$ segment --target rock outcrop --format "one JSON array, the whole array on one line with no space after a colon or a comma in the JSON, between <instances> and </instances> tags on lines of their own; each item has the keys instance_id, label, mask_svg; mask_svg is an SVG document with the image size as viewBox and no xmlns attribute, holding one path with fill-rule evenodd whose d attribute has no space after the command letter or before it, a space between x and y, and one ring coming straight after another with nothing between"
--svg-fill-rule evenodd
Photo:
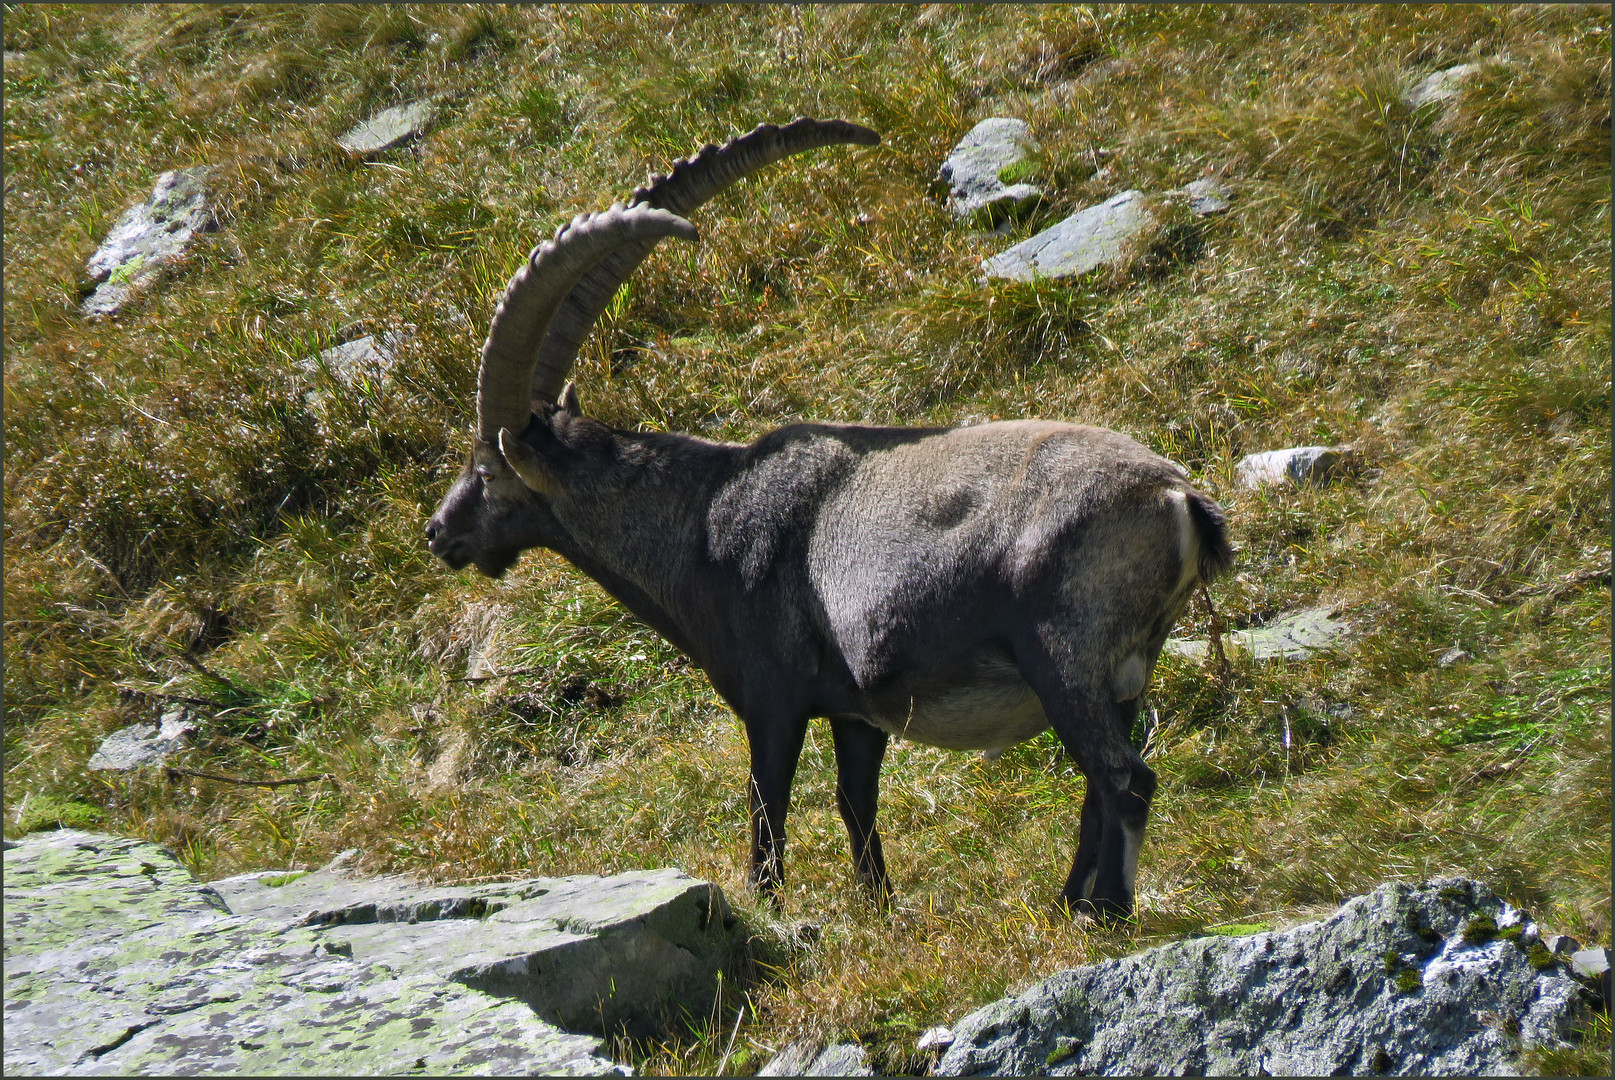
<instances>
[{"instance_id":1,"label":"rock outcrop","mask_svg":"<svg viewBox=\"0 0 1615 1080\"><path fill-rule=\"evenodd\" d=\"M1204 938L1175 943L1134 956L1062 972L1021 993L978 1010L953 1026L955 1037L936 1068L936 1075L1334 1075L1353 1074L1484 1075L1510 1072L1521 1044L1562 1045L1585 1019L1593 997L1544 945L1535 923L1475 881L1449 878L1414 886L1394 882L1348 902L1327 919L1287 930L1237 938Z\"/></svg>"},{"instance_id":2,"label":"rock outcrop","mask_svg":"<svg viewBox=\"0 0 1615 1080\"><path fill-rule=\"evenodd\" d=\"M135 294L160 280L163 272L180 262L195 235L218 226L208 182L211 168L202 166L161 173L149 197L126 211L86 263L86 276L81 288L87 293L79 308L84 315L102 317L116 315Z\"/></svg>"},{"instance_id":3,"label":"rock outcrop","mask_svg":"<svg viewBox=\"0 0 1615 1080\"><path fill-rule=\"evenodd\" d=\"M710 1006L717 970L736 950L735 925L717 888L672 870L524 881L464 888L433 888L398 878L358 878L336 865L311 874L252 874L201 886L165 849L142 841L64 829L7 842L4 860L6 1071L8 1075L82 1073L378 1074L395 1072L606 1075L625 1071L601 1055L601 1038L560 1028L652 1030Z\"/></svg>"}]
</instances>

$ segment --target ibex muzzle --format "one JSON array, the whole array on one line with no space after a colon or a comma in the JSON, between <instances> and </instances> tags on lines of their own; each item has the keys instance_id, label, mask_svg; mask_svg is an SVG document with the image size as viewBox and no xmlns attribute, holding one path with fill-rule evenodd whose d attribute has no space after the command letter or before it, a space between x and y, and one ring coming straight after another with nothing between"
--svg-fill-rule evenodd
<instances>
[{"instance_id":1,"label":"ibex muzzle","mask_svg":"<svg viewBox=\"0 0 1615 1080\"><path fill-rule=\"evenodd\" d=\"M536 250L512 280L491 324L479 374L476 433L470 460L426 529L431 550L455 570L470 564L497 577L531 546L558 551L698 663L744 723L751 751L752 882L771 891L783 883L784 824L792 782L810 717L829 719L838 765L837 799L859 878L883 900L890 892L876 821L878 773L890 735L957 749L1000 749L1053 727L1088 779L1076 857L1060 899L1070 908L1121 916L1132 911L1137 860L1156 780L1128 738L1157 655L1195 587L1229 566L1222 512L1175 465L1119 433L1069 424L1031 420L926 430L807 424L785 426L747 445L613 429L584 416L567 378L582 340L617 290L661 237L697 238L685 217L732 183L787 155L836 143L877 144L876 134L852 123L803 119L704 148L608 211L577 218Z\"/></svg>"}]
</instances>

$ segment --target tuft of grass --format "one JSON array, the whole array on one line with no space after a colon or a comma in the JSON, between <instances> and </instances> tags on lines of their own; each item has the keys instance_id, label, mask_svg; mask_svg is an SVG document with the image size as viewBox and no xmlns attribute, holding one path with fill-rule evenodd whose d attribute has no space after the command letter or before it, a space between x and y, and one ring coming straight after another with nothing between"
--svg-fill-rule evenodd
<instances>
[{"instance_id":1,"label":"tuft of grass","mask_svg":"<svg viewBox=\"0 0 1615 1080\"><path fill-rule=\"evenodd\" d=\"M230 5L120 8L16 5L5 11L5 93L4 798L8 829L69 819L167 843L204 878L270 866L300 872L356 846L362 867L450 879L676 865L721 884L756 933L751 975L685 1031L617 1049L643 1072L745 1074L798 1035L858 1039L887 1071L909 1069L916 1035L1051 972L1185 935L1287 925L1388 879L1473 875L1582 941L1609 940L1610 15L1600 7L994 6L989 7ZM773 167L700 210L701 245L656 251L586 345L577 373L586 409L607 422L742 440L799 419L923 425L1035 416L1115 427L1183 464L1227 509L1238 566L1213 592L1224 625L1248 629L1298 607L1339 604L1355 631L1335 652L1287 664L1234 655L1228 671L1163 655L1136 736L1161 780L1140 871L1140 919L1120 928L1077 927L1051 912L1075 841L1083 777L1050 734L989 761L899 742L887 762L881 823L898 899L888 915L865 905L848 865L828 736L811 729L792 806L789 883L777 912L745 892L745 737L701 673L570 566L534 552L500 583L445 573L423 549L421 524L462 462L485 323L513 268L559 221L606 205L703 143L796 115L843 116L882 131L880 148L825 150ZM979 260L1123 189L1158 195L1210 174L1230 184L1233 208L1193 228L1169 206L1128 272L1028 285L979 282ZM76 314L84 258L163 170L212 163L222 224L120 318L92 324ZM939 161L973 123L996 114L1026 119L1046 200L1007 237L962 228L928 190ZM330 773L338 783L266 789L83 768L105 734L179 706L201 727L186 760L195 770L265 778ZM1240 490L1233 469L1243 453L1313 443L1354 445L1366 467L1327 488ZM442 104L434 129L416 145L361 164L333 151L334 137L377 109L429 96ZM308 359L360 330L396 338L391 374L348 383ZM1413 111L1400 95L1431 70L1479 64L1452 102ZM1586 1069L1609 1040L1602 1020L1575 1051L1526 1051L1542 1072ZM1205 638L1211 622L1196 603L1174 633Z\"/></svg>"}]
</instances>

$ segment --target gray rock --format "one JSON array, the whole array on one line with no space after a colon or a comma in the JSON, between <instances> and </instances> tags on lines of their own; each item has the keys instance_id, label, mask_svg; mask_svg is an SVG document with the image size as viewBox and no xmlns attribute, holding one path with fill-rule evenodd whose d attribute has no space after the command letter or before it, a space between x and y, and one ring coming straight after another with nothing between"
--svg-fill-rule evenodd
<instances>
[{"instance_id":1,"label":"gray rock","mask_svg":"<svg viewBox=\"0 0 1615 1080\"><path fill-rule=\"evenodd\" d=\"M377 153L398 147L423 135L438 112L435 101L428 99L386 109L357 124L338 139L338 146L352 154L361 155Z\"/></svg>"},{"instance_id":2,"label":"gray rock","mask_svg":"<svg viewBox=\"0 0 1615 1080\"><path fill-rule=\"evenodd\" d=\"M1055 225L985 261L982 266L988 277L1027 282L1039 278L1059 278L1083 274L1102 266L1117 264L1127 256L1129 243L1152 223L1153 217L1144 206L1142 192L1129 189L1099 204L1084 209Z\"/></svg>"},{"instance_id":3,"label":"gray rock","mask_svg":"<svg viewBox=\"0 0 1615 1080\"><path fill-rule=\"evenodd\" d=\"M158 177L150 197L127 210L87 262L84 288L94 287L80 305L83 315L102 317L116 315L135 293L156 283L165 269L179 262L196 233L216 228L217 222L208 183L211 167L203 166L166 172Z\"/></svg>"},{"instance_id":4,"label":"gray rock","mask_svg":"<svg viewBox=\"0 0 1615 1080\"><path fill-rule=\"evenodd\" d=\"M67 830L27 836L4 852L5 1010L4 1070L8 1074L197 1074L284 1075L397 1073L623 1075L625 1070L600 1056L601 1039L558 1030L519 1001L417 971L403 971L353 958L316 926L295 926L230 910L217 891L201 885L162 848L140 841Z\"/></svg>"},{"instance_id":5,"label":"gray rock","mask_svg":"<svg viewBox=\"0 0 1615 1080\"><path fill-rule=\"evenodd\" d=\"M1559 934L1547 935L1543 940L1545 946L1550 952L1563 957L1568 957L1581 950L1582 946L1577 940L1567 935Z\"/></svg>"},{"instance_id":6,"label":"gray rock","mask_svg":"<svg viewBox=\"0 0 1615 1080\"><path fill-rule=\"evenodd\" d=\"M1456 646L1443 652L1437 661L1438 667L1444 668L1452 666L1468 658L1470 654L1461 648Z\"/></svg>"},{"instance_id":7,"label":"gray rock","mask_svg":"<svg viewBox=\"0 0 1615 1080\"><path fill-rule=\"evenodd\" d=\"M945 1051L955 1039L954 1033L950 1028L943 1026L936 1026L926 1030L918 1039L916 1043L916 1050L922 1053L930 1051Z\"/></svg>"},{"instance_id":8,"label":"gray rock","mask_svg":"<svg viewBox=\"0 0 1615 1080\"><path fill-rule=\"evenodd\" d=\"M1190 209L1195 215L1204 217L1224 212L1231 207L1231 193L1221 181L1213 177L1204 177L1190 183L1179 191L1187 198Z\"/></svg>"},{"instance_id":9,"label":"gray rock","mask_svg":"<svg viewBox=\"0 0 1615 1080\"><path fill-rule=\"evenodd\" d=\"M939 169L937 183L947 191L949 210L961 218L982 220L989 224L999 220L1021 216L1043 198L1043 189L1028 183L1005 183L1000 174L1029 160L1036 149L1027 124L1019 119L995 117L980 121L954 148Z\"/></svg>"},{"instance_id":10,"label":"gray rock","mask_svg":"<svg viewBox=\"0 0 1615 1080\"><path fill-rule=\"evenodd\" d=\"M874 1074L865 1051L855 1044L839 1043L823 1046L814 1040L802 1040L792 1044L764 1065L755 1075L762 1076L800 1076L819 1077L842 1076L870 1076Z\"/></svg>"},{"instance_id":11,"label":"gray rock","mask_svg":"<svg viewBox=\"0 0 1615 1080\"><path fill-rule=\"evenodd\" d=\"M1477 63L1461 64L1429 74L1404 95L1404 102L1408 107L1416 109L1428 104L1452 101L1461 96L1463 83L1481 69Z\"/></svg>"},{"instance_id":12,"label":"gray rock","mask_svg":"<svg viewBox=\"0 0 1615 1080\"><path fill-rule=\"evenodd\" d=\"M92 771L127 771L150 765L160 765L170 756L184 748L196 726L184 711L176 709L163 713L159 725L137 724L123 728L107 736L86 765Z\"/></svg>"},{"instance_id":13,"label":"gray rock","mask_svg":"<svg viewBox=\"0 0 1615 1080\"><path fill-rule=\"evenodd\" d=\"M1518 1045L1565 1045L1588 1015L1588 995L1542 947L1537 926L1482 885L1465 879L1446 879L1413 886L1393 882L1348 902L1324 921L1240 938L1204 938L1175 943L1125 958L1061 972L1022 993L987 1006L955 1024L956 1037L934 1075L1344 1075L1348 1074L1491 1075L1512 1073Z\"/></svg>"},{"instance_id":14,"label":"gray rock","mask_svg":"<svg viewBox=\"0 0 1615 1080\"><path fill-rule=\"evenodd\" d=\"M299 362L301 370L312 373L323 369L347 386L354 386L366 380L377 380L386 378L396 363L396 357L393 351L400 343L394 335L383 333L379 335L368 335L337 344Z\"/></svg>"},{"instance_id":15,"label":"gray rock","mask_svg":"<svg viewBox=\"0 0 1615 1080\"><path fill-rule=\"evenodd\" d=\"M1611 998L1611 978L1610 949L1603 947L1574 950L1569 957L1569 965L1573 974L1598 990L1607 1008Z\"/></svg>"},{"instance_id":16,"label":"gray rock","mask_svg":"<svg viewBox=\"0 0 1615 1080\"><path fill-rule=\"evenodd\" d=\"M401 975L433 975L527 1003L539 1016L566 1029L608 1033L623 1025L639 1035L663 1032L681 1015L704 1015L711 1005L719 973L740 949L735 922L718 888L671 868L601 877L586 875L464 887L430 887L399 877L361 878L330 867L289 881L272 871L217 881L212 885L233 911L267 919L284 928L323 927L326 942L361 963L378 964Z\"/></svg>"},{"instance_id":17,"label":"gray rock","mask_svg":"<svg viewBox=\"0 0 1615 1080\"><path fill-rule=\"evenodd\" d=\"M1303 446L1246 455L1236 466L1236 480L1240 487L1254 488L1270 484L1324 484L1337 477L1355 471L1359 464L1358 453L1351 447Z\"/></svg>"},{"instance_id":18,"label":"gray rock","mask_svg":"<svg viewBox=\"0 0 1615 1080\"><path fill-rule=\"evenodd\" d=\"M1338 607L1320 607L1305 609L1279 616L1264 626L1230 632L1225 636L1226 648L1248 651L1255 660L1282 659L1304 659L1317 652L1331 647L1351 629L1349 624L1335 618ZM1167 639L1165 650L1179 655L1197 658L1205 656L1210 644L1204 639Z\"/></svg>"}]
</instances>

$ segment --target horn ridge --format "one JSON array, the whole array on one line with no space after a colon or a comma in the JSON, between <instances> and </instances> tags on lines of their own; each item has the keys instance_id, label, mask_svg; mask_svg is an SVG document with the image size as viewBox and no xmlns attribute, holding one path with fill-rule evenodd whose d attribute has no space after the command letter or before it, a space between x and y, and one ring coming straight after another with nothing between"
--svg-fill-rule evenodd
<instances>
[{"instance_id":1,"label":"horn ridge","mask_svg":"<svg viewBox=\"0 0 1615 1080\"><path fill-rule=\"evenodd\" d=\"M530 389L538 347L563 300L602 259L628 244L652 245L663 236L674 235L692 241L699 237L694 227L682 217L654 206L615 207L605 211L579 215L558 228L553 238L538 244L510 281L490 323L478 375L477 416L479 438L493 444L503 426L519 432L525 428L531 409Z\"/></svg>"},{"instance_id":2,"label":"horn ridge","mask_svg":"<svg viewBox=\"0 0 1615 1080\"><path fill-rule=\"evenodd\" d=\"M688 157L675 161L665 174L653 174L646 185L636 188L627 201L628 208L647 205L686 217L727 188L781 158L820 147L838 144L876 145L881 136L866 127L846 121L800 117L783 126L765 122L720 146L707 144ZM654 247L656 237L624 244L587 273L561 303L542 342L533 370L532 399L554 401L568 379L582 343L617 291Z\"/></svg>"}]
</instances>

